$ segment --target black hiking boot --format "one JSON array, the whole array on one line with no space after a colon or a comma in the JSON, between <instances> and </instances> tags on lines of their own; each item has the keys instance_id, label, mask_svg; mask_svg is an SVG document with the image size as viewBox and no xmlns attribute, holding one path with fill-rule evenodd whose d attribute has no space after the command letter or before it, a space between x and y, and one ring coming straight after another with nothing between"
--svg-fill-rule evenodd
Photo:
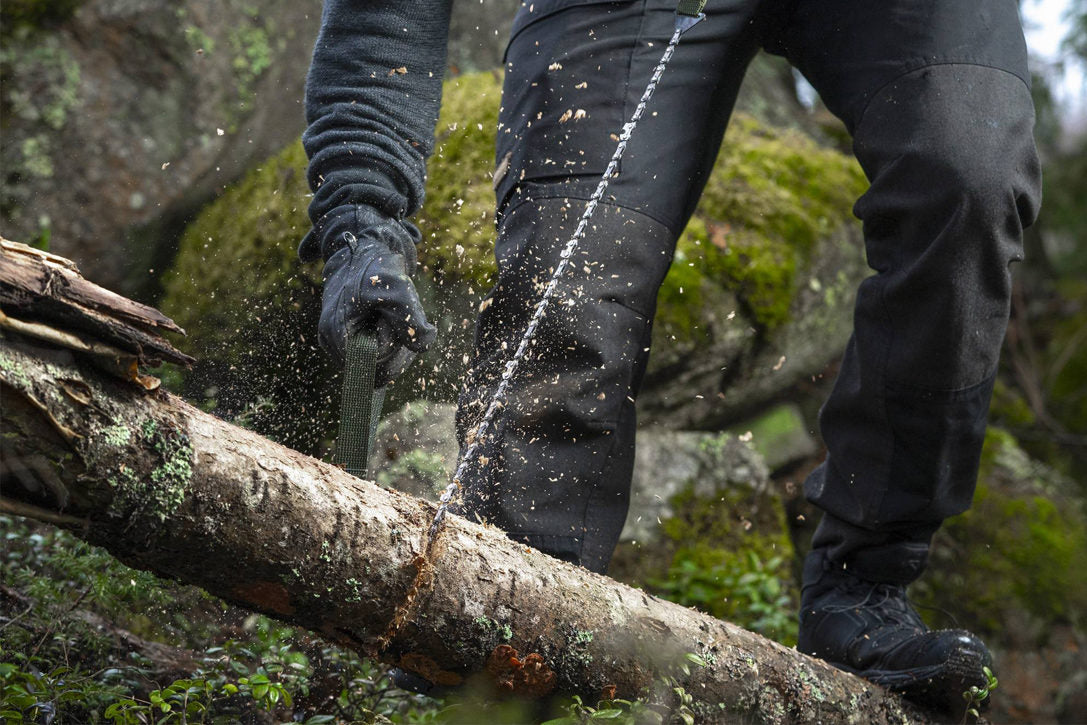
<instances>
[{"instance_id":1,"label":"black hiking boot","mask_svg":"<svg viewBox=\"0 0 1087 725\"><path fill-rule=\"evenodd\" d=\"M899 693L922 706L960 717L965 713L967 703L962 694L973 686L984 687L988 681L982 668L991 666L991 656L985 645L973 634L964 630L929 631L909 602L903 585L872 582L857 577L831 562L816 551L805 561L798 644L798 650Z\"/></svg>"}]
</instances>

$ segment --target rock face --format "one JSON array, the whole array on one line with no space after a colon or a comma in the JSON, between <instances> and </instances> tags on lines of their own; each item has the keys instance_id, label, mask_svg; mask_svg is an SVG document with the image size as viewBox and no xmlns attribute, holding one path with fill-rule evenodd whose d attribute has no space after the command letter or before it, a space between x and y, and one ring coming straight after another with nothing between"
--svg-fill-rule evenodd
<instances>
[{"instance_id":1,"label":"rock face","mask_svg":"<svg viewBox=\"0 0 1087 725\"><path fill-rule=\"evenodd\" d=\"M732 435L668 430L652 426L638 430L635 468L631 496L631 513L621 534L621 542L652 547L660 544L665 537L661 523L676 516L676 497L684 494L709 501L720 501L738 486L746 491L764 493L769 485L767 467L761 456L744 442Z\"/></svg>"},{"instance_id":2,"label":"rock face","mask_svg":"<svg viewBox=\"0 0 1087 725\"><path fill-rule=\"evenodd\" d=\"M3 127L0 152L4 172L0 180L0 207L6 236L23 242L53 243L53 250L75 259L92 279L113 288L151 298L156 292L156 270L169 265L179 233L196 211L257 162L279 150L303 129L302 88L321 14L321 3L180 0L11 0L0 9ZM453 70L473 71L499 67L518 0L489 0L485 3L455 3L451 20L449 62Z\"/></svg>"},{"instance_id":3,"label":"rock face","mask_svg":"<svg viewBox=\"0 0 1087 725\"><path fill-rule=\"evenodd\" d=\"M650 370L640 403L643 420L678 429L699 429L740 418L805 376L818 374L844 345L848 332L853 288L866 272L849 208L865 183L854 161L797 128L779 128L740 113L732 125L702 203L680 242L678 255L661 291ZM294 259L294 246L308 227L303 153L295 143L208 207L184 235L176 263L164 281L164 309L189 331L191 348L201 360L186 392L198 396L211 385L228 415L261 398L273 399L267 419L288 436L258 424L258 430L308 451L332 436L337 384L314 343L319 292L318 268L302 268ZM418 220L423 236L418 287L439 332L439 342L390 393L390 410L417 397L452 402L465 371L479 299L490 286L493 274L493 137L500 92L500 75L484 72L447 81L428 182L427 200Z\"/></svg>"},{"instance_id":4,"label":"rock face","mask_svg":"<svg viewBox=\"0 0 1087 725\"><path fill-rule=\"evenodd\" d=\"M1087 578L1087 512L1077 485L1025 453L1010 434L998 428L988 429L976 494L970 511L948 520L934 540L928 573L910 592L925 608L926 617L936 626L962 626L980 634L993 650L1000 687L990 716L993 722L1081 722L1083 683L1087 681Z\"/></svg>"},{"instance_id":5,"label":"rock face","mask_svg":"<svg viewBox=\"0 0 1087 725\"><path fill-rule=\"evenodd\" d=\"M621 541L652 547L660 544L664 538L661 522L676 516L675 498L684 493L710 501L724 497L727 491L737 487L762 493L769 489L768 470L760 454L749 444L732 435L668 430L651 427L638 430L636 459L631 496L630 514L621 535ZM422 498L434 500L450 480L458 459L453 404L412 401L400 409L386 414L379 427L370 472L375 481Z\"/></svg>"},{"instance_id":6,"label":"rock face","mask_svg":"<svg viewBox=\"0 0 1087 725\"><path fill-rule=\"evenodd\" d=\"M85 0L47 26L30 22L5 23L3 56L3 187L0 198L6 234L23 241L52 238L54 251L75 259L89 277L112 288L130 290L143 288L162 260L158 240L177 236L174 227L256 161L281 148L303 128L302 86L320 15L320 5L277 0L256 4L235 0Z\"/></svg>"},{"instance_id":7,"label":"rock face","mask_svg":"<svg viewBox=\"0 0 1087 725\"><path fill-rule=\"evenodd\" d=\"M433 403L426 401L411 401L401 409L387 413L381 421L376 438L370 471L376 482L433 502L449 482L458 461L458 448L455 431L455 405L448 403Z\"/></svg>"}]
</instances>

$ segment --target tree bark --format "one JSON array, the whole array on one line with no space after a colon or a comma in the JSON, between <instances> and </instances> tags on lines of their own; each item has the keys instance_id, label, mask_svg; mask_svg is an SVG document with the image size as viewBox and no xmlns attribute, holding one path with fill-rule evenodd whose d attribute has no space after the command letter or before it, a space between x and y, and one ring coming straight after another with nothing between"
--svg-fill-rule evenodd
<instances>
[{"instance_id":1,"label":"tree bark","mask_svg":"<svg viewBox=\"0 0 1087 725\"><path fill-rule=\"evenodd\" d=\"M61 524L131 565L199 586L231 602L307 628L341 644L449 686L482 672L501 688L530 696L566 690L593 696L638 697L671 676L692 698L699 722L829 722L884 723L924 722L926 716L882 689L742 629L554 559L506 538L501 531L450 516L429 552L424 547L435 509L431 504L372 484L204 413L162 390L150 390L131 379L107 375L86 362L86 353L59 348L5 328L0 331L0 394L2 398L0 493L4 509ZM425 574L409 609L401 610L421 569ZM706 664L684 666L688 653L698 655ZM400 610L404 621L390 636L390 623Z\"/></svg>"}]
</instances>

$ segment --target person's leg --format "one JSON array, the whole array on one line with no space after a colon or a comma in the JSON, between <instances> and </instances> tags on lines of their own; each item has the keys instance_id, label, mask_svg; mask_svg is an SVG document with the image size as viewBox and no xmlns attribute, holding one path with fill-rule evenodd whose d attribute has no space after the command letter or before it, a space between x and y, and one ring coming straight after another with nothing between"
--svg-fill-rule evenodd
<instances>
[{"instance_id":1,"label":"person's leg","mask_svg":"<svg viewBox=\"0 0 1087 725\"><path fill-rule=\"evenodd\" d=\"M806 565L800 648L879 678L907 665L963 656L975 664L988 657L982 644L962 633L910 639L924 628L911 611L875 613L904 623L893 638L848 639L864 618L843 611L834 589L853 579L892 587L865 589L896 599L924 566L931 537L943 520L971 504L998 356L1008 320L1010 296L1009 264L1022 256L1022 229L1034 220L1040 197L1039 167L1032 137L1033 117L1025 50L1015 0L920 0L859 3L842 0L799 0L779 49L797 65L853 134L854 150L872 185L854 207L863 224L869 264L877 272L860 285L853 330L836 384L819 418L829 456L805 483L805 496L825 511ZM836 603L819 609L829 595Z\"/></svg>"},{"instance_id":2,"label":"person's leg","mask_svg":"<svg viewBox=\"0 0 1087 725\"><path fill-rule=\"evenodd\" d=\"M693 209L712 164L745 67L758 46L751 21L758 3L733 0L709 5L709 19L684 36L596 214L512 384L495 429L466 478L462 513L492 522L513 537L555 556L604 572L626 517L633 460L636 397L647 359L656 294L670 264L675 242ZM471 435L586 204L674 28L674 2L576 3L561 1L523 5L506 58L506 76L496 155L500 171L496 183L500 220L496 248L499 276L478 321L476 355L457 411L461 447Z\"/></svg>"}]
</instances>

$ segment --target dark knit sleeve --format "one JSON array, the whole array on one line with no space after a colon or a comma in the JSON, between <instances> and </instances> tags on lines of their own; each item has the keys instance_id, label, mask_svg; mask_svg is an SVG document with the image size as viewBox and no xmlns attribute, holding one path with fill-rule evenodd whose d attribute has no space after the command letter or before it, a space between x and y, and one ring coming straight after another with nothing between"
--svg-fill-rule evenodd
<instances>
[{"instance_id":1,"label":"dark knit sleeve","mask_svg":"<svg viewBox=\"0 0 1087 725\"><path fill-rule=\"evenodd\" d=\"M432 150L434 133L441 97L441 82L446 61L450 0L379 1L369 0L325 0L321 25L307 79L305 101L308 127L302 138L309 159L308 180L314 195L308 211L314 227L298 250L303 259L314 259L320 254L322 221L328 214L339 207L356 204L370 205L397 219L416 213L423 201L426 161Z\"/></svg>"}]
</instances>

